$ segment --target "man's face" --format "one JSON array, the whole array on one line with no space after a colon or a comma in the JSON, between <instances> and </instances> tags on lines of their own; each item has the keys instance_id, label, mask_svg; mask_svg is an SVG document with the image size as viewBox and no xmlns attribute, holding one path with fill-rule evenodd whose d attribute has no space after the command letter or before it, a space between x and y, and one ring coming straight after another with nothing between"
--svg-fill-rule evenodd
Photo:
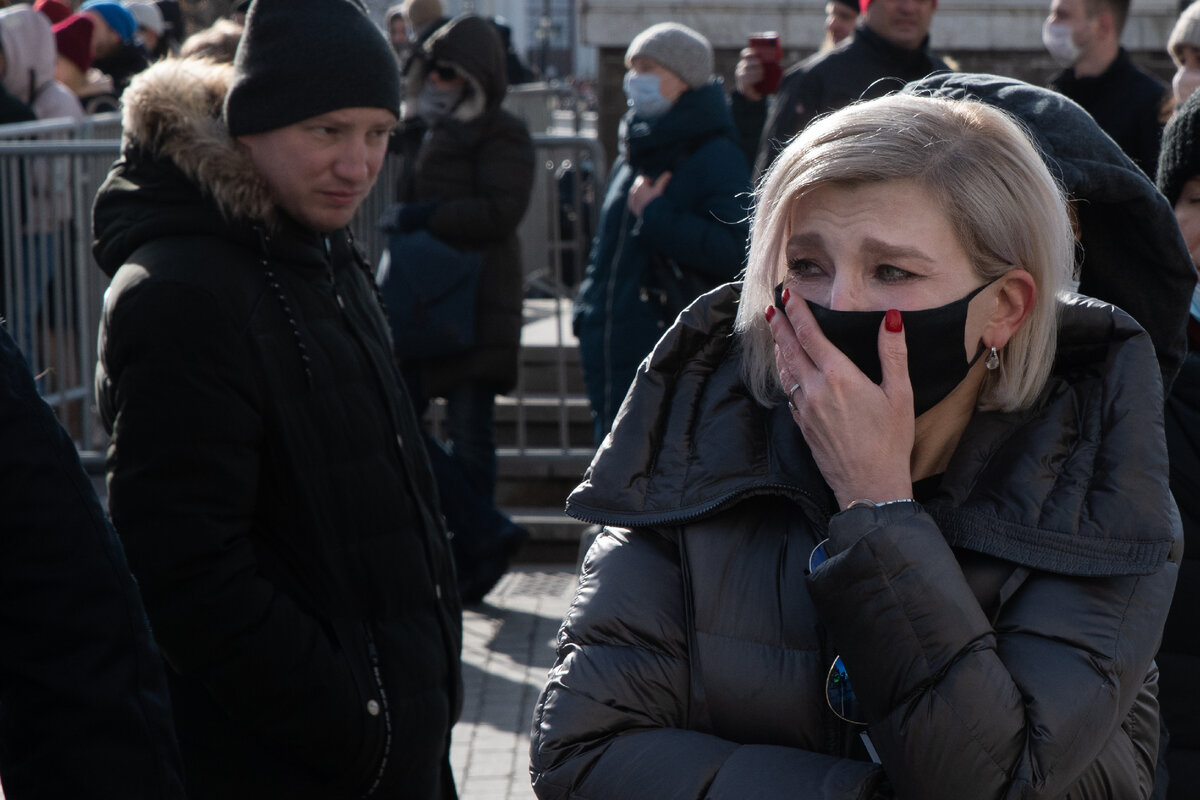
<instances>
[{"instance_id":1,"label":"man's face","mask_svg":"<svg viewBox=\"0 0 1200 800\"><path fill-rule=\"evenodd\" d=\"M238 137L238 141L247 148L254 165L267 184L277 204L296 221L320 233L326 233L346 226L373 187L386 153L389 135L397 120L396 115L381 108L356 107L337 110L271 131Z\"/></svg>"},{"instance_id":2,"label":"man's face","mask_svg":"<svg viewBox=\"0 0 1200 800\"><path fill-rule=\"evenodd\" d=\"M83 11L93 22L93 32L92 45L94 58L104 58L118 51L122 44L121 36L111 28L100 13L92 11Z\"/></svg>"},{"instance_id":3,"label":"man's face","mask_svg":"<svg viewBox=\"0 0 1200 800\"><path fill-rule=\"evenodd\" d=\"M1052 0L1047 21L1052 24L1060 24L1068 26L1072 29L1072 40L1082 53L1086 53L1088 47L1094 40L1096 36L1096 29L1099 15L1089 15L1089 9L1086 0Z\"/></svg>"},{"instance_id":4,"label":"man's face","mask_svg":"<svg viewBox=\"0 0 1200 800\"><path fill-rule=\"evenodd\" d=\"M934 11L935 0L873 0L865 13L866 24L877 34L897 47L913 50L919 48L928 33Z\"/></svg>"},{"instance_id":5,"label":"man's face","mask_svg":"<svg viewBox=\"0 0 1200 800\"><path fill-rule=\"evenodd\" d=\"M825 4L825 30L834 44L839 43L853 32L858 16L854 10L842 3L830 1Z\"/></svg>"}]
</instances>

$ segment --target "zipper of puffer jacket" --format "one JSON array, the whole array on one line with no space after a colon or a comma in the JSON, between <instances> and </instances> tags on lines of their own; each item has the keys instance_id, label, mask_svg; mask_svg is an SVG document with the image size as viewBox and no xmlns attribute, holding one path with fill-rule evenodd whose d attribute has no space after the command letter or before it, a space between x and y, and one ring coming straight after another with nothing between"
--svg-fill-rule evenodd
<instances>
[{"instance_id":1,"label":"zipper of puffer jacket","mask_svg":"<svg viewBox=\"0 0 1200 800\"><path fill-rule=\"evenodd\" d=\"M705 517L740 500L759 495L779 494L792 498L810 511L810 519L826 527L832 513L821 504L819 500L810 493L793 485L772 483L755 486L729 493L699 508L685 512L671 512L657 515L644 513L632 514L591 514L568 501L565 511L567 515L586 523L597 525L616 525L622 527L647 527L683 524Z\"/></svg>"},{"instance_id":2,"label":"zipper of puffer jacket","mask_svg":"<svg viewBox=\"0 0 1200 800\"><path fill-rule=\"evenodd\" d=\"M378 654L373 634L369 623L363 622L363 628L365 634L371 670L379 693L379 714L383 717L384 729L384 738L383 751L375 778L368 790L361 797L368 798L374 793L381 783L387 768L392 744L392 726L389 706L382 676Z\"/></svg>"}]
</instances>

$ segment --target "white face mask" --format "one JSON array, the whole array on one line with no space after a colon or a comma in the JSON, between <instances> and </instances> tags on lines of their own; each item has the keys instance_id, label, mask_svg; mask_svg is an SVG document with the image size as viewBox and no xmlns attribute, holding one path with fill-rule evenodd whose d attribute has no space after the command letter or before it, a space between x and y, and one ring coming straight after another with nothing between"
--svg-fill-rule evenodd
<instances>
[{"instance_id":1,"label":"white face mask","mask_svg":"<svg viewBox=\"0 0 1200 800\"><path fill-rule=\"evenodd\" d=\"M638 73L631 70L626 73L624 81L624 90L629 106L633 108L635 115L644 119L655 119L665 114L673 104L662 95L658 75Z\"/></svg>"},{"instance_id":2,"label":"white face mask","mask_svg":"<svg viewBox=\"0 0 1200 800\"><path fill-rule=\"evenodd\" d=\"M1180 67L1173 76L1172 83L1174 97L1176 106L1180 106L1188 97L1200 87L1200 69Z\"/></svg>"},{"instance_id":3,"label":"white face mask","mask_svg":"<svg viewBox=\"0 0 1200 800\"><path fill-rule=\"evenodd\" d=\"M431 125L446 119L457 106L465 88L459 87L448 89L437 89L428 80L424 85L417 101L417 113Z\"/></svg>"},{"instance_id":4,"label":"white face mask","mask_svg":"<svg viewBox=\"0 0 1200 800\"><path fill-rule=\"evenodd\" d=\"M1052 23L1047 20L1043 27L1043 44L1051 56L1061 65L1068 66L1074 64L1081 54L1081 50L1074 40L1074 29L1069 23Z\"/></svg>"}]
</instances>

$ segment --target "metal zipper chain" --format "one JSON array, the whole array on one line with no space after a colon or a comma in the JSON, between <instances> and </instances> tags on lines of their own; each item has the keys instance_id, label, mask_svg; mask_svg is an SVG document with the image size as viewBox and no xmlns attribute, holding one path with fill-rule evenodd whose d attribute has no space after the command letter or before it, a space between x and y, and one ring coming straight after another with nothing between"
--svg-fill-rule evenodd
<instances>
[{"instance_id":1,"label":"metal zipper chain","mask_svg":"<svg viewBox=\"0 0 1200 800\"><path fill-rule=\"evenodd\" d=\"M376 791L382 781L387 768L392 742L392 726L389 707L382 677L378 655L373 636L369 624L364 624L368 650L372 670L380 696L380 709L384 724L384 737L383 753L375 779L371 786L361 797L368 798Z\"/></svg>"},{"instance_id":2,"label":"metal zipper chain","mask_svg":"<svg viewBox=\"0 0 1200 800\"><path fill-rule=\"evenodd\" d=\"M314 384L311 368L311 360L301 332L283 289L269 263L268 257L268 248L269 238L263 229L259 227L260 249L260 259L267 285L275 294L290 325L305 375L308 390L312 391Z\"/></svg>"}]
</instances>

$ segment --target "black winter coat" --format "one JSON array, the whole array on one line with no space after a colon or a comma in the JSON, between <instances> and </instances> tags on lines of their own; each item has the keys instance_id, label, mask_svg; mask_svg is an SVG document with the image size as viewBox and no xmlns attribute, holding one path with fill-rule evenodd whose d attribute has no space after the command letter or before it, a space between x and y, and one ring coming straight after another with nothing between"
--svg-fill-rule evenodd
<instances>
[{"instance_id":1,"label":"black winter coat","mask_svg":"<svg viewBox=\"0 0 1200 800\"><path fill-rule=\"evenodd\" d=\"M460 250L483 251L484 263L477 290L475 348L460 356L427 360L421 364L423 388L427 396L438 396L467 380L491 381L500 393L509 392L516 385L522 314L524 273L517 230L529 204L534 177L534 148L525 123L500 107L507 90L505 54L492 24L478 16L462 16L436 29L408 68L406 109L419 97L431 62L456 67L469 78L470 94L450 118L427 130L423 122L407 120L412 132L404 136L405 162L398 198L405 203L428 204L427 230Z\"/></svg>"},{"instance_id":2,"label":"black winter coat","mask_svg":"<svg viewBox=\"0 0 1200 800\"><path fill-rule=\"evenodd\" d=\"M732 324L738 293L732 286L686 311L640 371L617 427L568 503L569 514L613 526L588 553L578 594L559 634L558 658L535 714L532 751L534 788L540 798L951 798L1145 798L1151 790L1158 737L1153 657L1176 579L1180 524L1169 492L1156 364L1147 337L1125 314L1077 295L1064 308L1055 373L1033 409L1017 413L976 412L931 500L840 512L786 408L764 409L741 384ZM833 654L842 655L883 765L867 762L855 728L835 719L822 696ZM809 575L808 554L824 538L832 558Z\"/></svg>"},{"instance_id":3,"label":"black winter coat","mask_svg":"<svg viewBox=\"0 0 1200 800\"><path fill-rule=\"evenodd\" d=\"M112 439L108 455L109 504L170 671L171 689L191 798L446 798L454 796L448 763L449 731L459 712L461 619L447 542L417 421L393 363L389 334L366 266L342 230L323 236L300 227L277 211L246 157L217 120L232 68L187 60L161 62L135 80L127 92L123 154L95 200L96 259L112 277L101 321L97 400Z\"/></svg>"},{"instance_id":4,"label":"black winter coat","mask_svg":"<svg viewBox=\"0 0 1200 800\"><path fill-rule=\"evenodd\" d=\"M1051 80L1050 87L1078 103L1091 114L1100 126L1147 175L1153 177L1156 172L1162 134L1172 98L1171 90L1156 78L1134 65L1125 49L1121 47L1115 61L1099 76L1080 78L1075 76L1073 69L1064 70Z\"/></svg>"},{"instance_id":5,"label":"black winter coat","mask_svg":"<svg viewBox=\"0 0 1200 800\"><path fill-rule=\"evenodd\" d=\"M80 465L75 446L37 393L26 362L7 332L0 328L0 777L8 800L99 798L139 800L183 800L182 764L172 725L171 708L162 663L120 543Z\"/></svg>"},{"instance_id":6,"label":"black winter coat","mask_svg":"<svg viewBox=\"0 0 1200 800\"><path fill-rule=\"evenodd\" d=\"M1166 765L1169 773L1165 792L1158 796L1178 800L1194 798L1200 785L1200 690L1195 679L1200 673L1200 635L1198 631L1200 608L1200 353L1190 351L1167 402L1165 414L1166 435L1171 467L1171 487L1178 504L1188 547L1181 565L1178 584L1157 660L1162 671L1161 692L1163 715L1169 737Z\"/></svg>"},{"instance_id":7,"label":"black winter coat","mask_svg":"<svg viewBox=\"0 0 1200 800\"><path fill-rule=\"evenodd\" d=\"M947 64L929 50L927 38L917 50L909 50L892 45L860 21L852 39L831 51L817 53L787 72L778 91L771 99L754 167L755 179L763 174L786 144L818 115L841 108L857 100L876 98L898 90L906 83L949 68Z\"/></svg>"}]
</instances>

